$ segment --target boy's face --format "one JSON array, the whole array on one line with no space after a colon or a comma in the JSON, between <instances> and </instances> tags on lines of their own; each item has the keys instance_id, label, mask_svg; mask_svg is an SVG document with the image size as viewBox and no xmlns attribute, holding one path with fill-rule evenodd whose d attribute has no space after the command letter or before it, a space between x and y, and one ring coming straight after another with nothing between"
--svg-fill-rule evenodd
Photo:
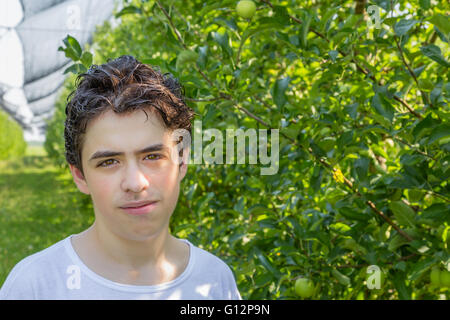
<instances>
[{"instance_id":1,"label":"boy's face","mask_svg":"<svg viewBox=\"0 0 450 320\"><path fill-rule=\"evenodd\" d=\"M187 167L186 163L187 158L183 157L183 166L171 160L171 148L176 147L175 142L171 141L170 131L166 129L160 118L147 110L148 118L142 109L129 114L117 114L109 110L89 122L84 139L84 143L82 151L82 161L84 177L78 169L70 164L70 168L75 182L81 192L91 195L93 202L97 225L101 228L123 238L138 241L145 240L167 230L170 218L176 207L179 194L180 183L186 173ZM152 205L140 209L128 209L137 206L141 202L157 201ZM141 151L151 146L162 144L163 149L155 151Z\"/></svg>"}]
</instances>

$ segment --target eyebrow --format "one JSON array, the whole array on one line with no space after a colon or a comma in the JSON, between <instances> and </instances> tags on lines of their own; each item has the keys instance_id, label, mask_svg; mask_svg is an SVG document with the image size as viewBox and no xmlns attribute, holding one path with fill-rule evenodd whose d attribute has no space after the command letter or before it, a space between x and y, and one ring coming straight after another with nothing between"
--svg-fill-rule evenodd
<instances>
[{"instance_id":1,"label":"eyebrow","mask_svg":"<svg viewBox=\"0 0 450 320\"><path fill-rule=\"evenodd\" d=\"M124 152L111 151L105 150L99 150L101 151L96 151L90 158L88 161L91 161L97 159L124 155ZM168 148L163 144L160 143L158 144L151 145L141 150L136 151L135 154L147 153L151 152L160 151L166 151Z\"/></svg>"}]
</instances>

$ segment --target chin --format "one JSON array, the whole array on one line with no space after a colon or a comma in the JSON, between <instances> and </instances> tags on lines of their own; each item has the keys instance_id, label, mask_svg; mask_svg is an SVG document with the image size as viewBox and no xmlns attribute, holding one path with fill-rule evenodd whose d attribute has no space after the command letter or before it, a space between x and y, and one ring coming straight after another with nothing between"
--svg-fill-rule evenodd
<instances>
[{"instance_id":1,"label":"chin","mask_svg":"<svg viewBox=\"0 0 450 320\"><path fill-rule=\"evenodd\" d=\"M123 232L121 232L121 236L126 239L132 241L139 241L141 242L150 240L160 234L159 229L158 231L151 227L147 228L141 228L138 230L135 229L131 230L127 230Z\"/></svg>"}]
</instances>

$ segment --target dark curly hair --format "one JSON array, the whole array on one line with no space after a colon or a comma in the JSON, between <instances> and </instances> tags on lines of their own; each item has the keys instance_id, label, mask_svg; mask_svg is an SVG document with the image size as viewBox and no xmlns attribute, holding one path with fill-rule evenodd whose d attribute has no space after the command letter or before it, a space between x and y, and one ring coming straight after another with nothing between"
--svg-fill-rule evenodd
<instances>
[{"instance_id":1,"label":"dark curly hair","mask_svg":"<svg viewBox=\"0 0 450 320\"><path fill-rule=\"evenodd\" d=\"M160 114L167 128L171 130L180 129L186 129L191 135L191 120L197 114L185 104L184 97L184 87L169 73L162 74L158 67L151 67L140 62L130 55L125 55L98 66L94 65L85 73L79 75L76 80L76 89L69 94L65 111L66 115L64 135L65 139L65 156L68 163L74 165L83 173L81 154L84 135L89 122L107 110L111 109L116 113L129 113L139 109L145 110L149 109Z\"/></svg>"}]
</instances>

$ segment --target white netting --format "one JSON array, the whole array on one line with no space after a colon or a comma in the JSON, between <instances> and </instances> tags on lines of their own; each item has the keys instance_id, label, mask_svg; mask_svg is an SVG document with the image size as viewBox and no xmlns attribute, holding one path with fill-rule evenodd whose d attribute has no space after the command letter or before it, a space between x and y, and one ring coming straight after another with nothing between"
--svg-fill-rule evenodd
<instances>
[{"instance_id":1,"label":"white netting","mask_svg":"<svg viewBox=\"0 0 450 320\"><path fill-rule=\"evenodd\" d=\"M69 34L77 39L82 46L91 40L95 26L110 18L117 0L0 0L0 107L4 109L10 114L25 128L25 139L42 141L45 136L45 121L53 114L54 104L64 79L63 71L71 63L65 56L63 52L58 51L58 47L63 45L62 40Z\"/></svg>"}]
</instances>

